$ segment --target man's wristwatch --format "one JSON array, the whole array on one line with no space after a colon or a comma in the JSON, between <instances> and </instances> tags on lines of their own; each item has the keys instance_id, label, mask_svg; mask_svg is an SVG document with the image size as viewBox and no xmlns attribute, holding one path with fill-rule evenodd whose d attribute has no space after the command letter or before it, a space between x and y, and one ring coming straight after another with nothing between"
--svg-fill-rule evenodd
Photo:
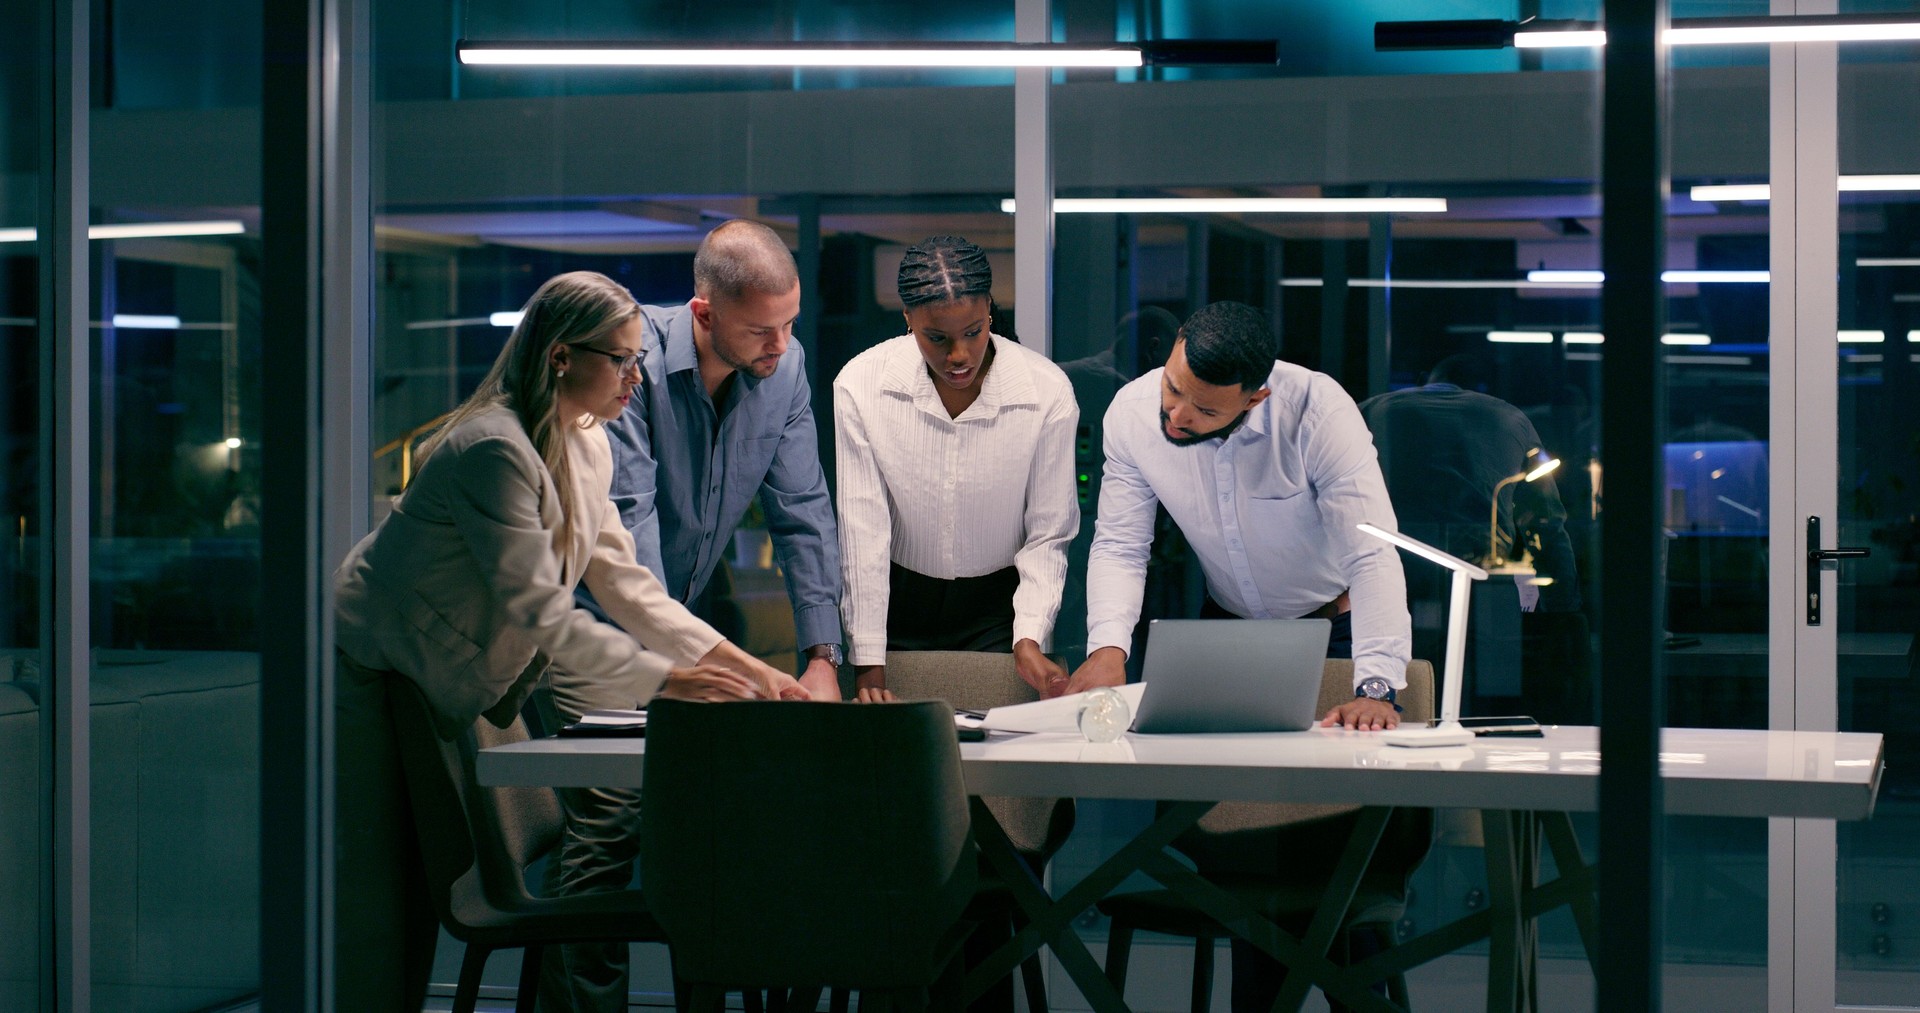
<instances>
[{"instance_id":1,"label":"man's wristwatch","mask_svg":"<svg viewBox=\"0 0 1920 1013\"><path fill-rule=\"evenodd\" d=\"M1398 712L1403 710L1396 702L1396 691L1386 679L1375 675L1364 680L1355 688L1355 696L1387 702Z\"/></svg>"},{"instance_id":2,"label":"man's wristwatch","mask_svg":"<svg viewBox=\"0 0 1920 1013\"><path fill-rule=\"evenodd\" d=\"M817 659L824 659L829 661L831 665L837 669L844 663L844 656L841 645L837 643L824 643L811 646L807 649L806 653L810 660Z\"/></svg>"}]
</instances>

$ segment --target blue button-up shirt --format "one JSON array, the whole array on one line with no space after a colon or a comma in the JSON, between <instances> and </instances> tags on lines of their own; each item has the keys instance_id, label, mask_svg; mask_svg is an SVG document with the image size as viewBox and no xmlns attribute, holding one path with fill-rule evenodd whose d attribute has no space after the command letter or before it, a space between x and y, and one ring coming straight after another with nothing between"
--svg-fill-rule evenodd
<instances>
[{"instance_id":1,"label":"blue button-up shirt","mask_svg":"<svg viewBox=\"0 0 1920 1013\"><path fill-rule=\"evenodd\" d=\"M623 415L606 426L613 454L612 497L635 541L637 561L658 575L674 599L691 602L705 588L757 493L794 608L799 647L842 642L838 602L842 585L837 529L819 455L803 350L791 342L773 375L761 380L739 372L725 388L719 407L710 399L697 367L691 310L682 306L642 306L647 331L645 381Z\"/></svg>"}]
</instances>

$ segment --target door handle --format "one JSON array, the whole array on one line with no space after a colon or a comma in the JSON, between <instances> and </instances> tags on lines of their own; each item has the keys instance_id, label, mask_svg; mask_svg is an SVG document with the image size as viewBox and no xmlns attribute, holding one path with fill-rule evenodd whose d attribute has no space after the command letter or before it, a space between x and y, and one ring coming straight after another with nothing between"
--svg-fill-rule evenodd
<instances>
[{"instance_id":1,"label":"door handle","mask_svg":"<svg viewBox=\"0 0 1920 1013\"><path fill-rule=\"evenodd\" d=\"M1870 556L1870 549L1862 547L1845 547L1830 549L1821 549L1821 525L1819 516L1815 515L1807 518L1807 556L1806 563L1807 585L1807 603L1806 624L1810 626L1821 625L1821 602L1820 575L1824 563L1844 559L1862 558Z\"/></svg>"}]
</instances>

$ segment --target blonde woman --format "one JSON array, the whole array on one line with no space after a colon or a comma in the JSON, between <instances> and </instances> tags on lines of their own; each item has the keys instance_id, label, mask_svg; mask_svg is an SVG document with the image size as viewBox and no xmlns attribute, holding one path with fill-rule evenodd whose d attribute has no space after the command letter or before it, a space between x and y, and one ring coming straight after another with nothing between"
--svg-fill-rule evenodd
<instances>
[{"instance_id":1,"label":"blonde woman","mask_svg":"<svg viewBox=\"0 0 1920 1013\"><path fill-rule=\"evenodd\" d=\"M435 932L415 870L415 853L385 697L386 678L397 673L417 683L443 734L451 738L481 716L508 724L549 664L618 687L639 705L657 696L699 700L806 697L796 681L746 654L670 598L652 573L634 563L634 546L609 497L610 452L600 424L621 414L640 381L644 331L636 301L623 287L595 272L576 272L553 277L533 295L488 376L422 449L424 463L387 518L355 547L337 572L338 849L339 1008L370 1011L420 1008ZM574 588L584 582L619 627L600 622L574 603Z\"/></svg>"}]
</instances>

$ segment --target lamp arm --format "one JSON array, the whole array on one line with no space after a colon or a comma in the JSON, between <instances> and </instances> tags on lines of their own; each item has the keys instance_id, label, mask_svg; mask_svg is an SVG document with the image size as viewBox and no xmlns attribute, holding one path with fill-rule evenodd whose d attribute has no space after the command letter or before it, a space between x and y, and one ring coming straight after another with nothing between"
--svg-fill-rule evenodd
<instances>
[{"instance_id":1,"label":"lamp arm","mask_svg":"<svg viewBox=\"0 0 1920 1013\"><path fill-rule=\"evenodd\" d=\"M1439 717L1441 724L1457 724L1459 718L1464 667L1465 635L1468 620L1470 576L1460 569L1451 572L1450 606L1443 673L1442 700Z\"/></svg>"},{"instance_id":2,"label":"lamp arm","mask_svg":"<svg viewBox=\"0 0 1920 1013\"><path fill-rule=\"evenodd\" d=\"M1503 559L1498 546L1499 525L1498 518L1499 492L1507 486L1522 480L1526 477L1526 472L1521 472L1501 480L1494 486L1491 498L1489 532L1489 548L1486 566L1499 566Z\"/></svg>"}]
</instances>

